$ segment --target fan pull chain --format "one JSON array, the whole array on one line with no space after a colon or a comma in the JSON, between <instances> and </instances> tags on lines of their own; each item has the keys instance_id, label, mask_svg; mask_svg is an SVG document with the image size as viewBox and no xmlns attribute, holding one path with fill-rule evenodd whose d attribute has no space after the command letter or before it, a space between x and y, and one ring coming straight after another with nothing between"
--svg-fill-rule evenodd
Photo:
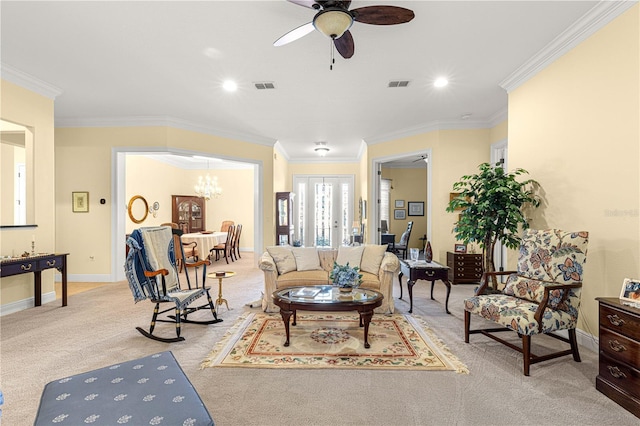
<instances>
[{"instance_id":1,"label":"fan pull chain","mask_svg":"<svg viewBox=\"0 0 640 426\"><path fill-rule=\"evenodd\" d=\"M335 63L334 50L335 49L334 45L334 41L332 38L330 42L331 50L331 55L330 70L334 69L333 68L333 64Z\"/></svg>"}]
</instances>

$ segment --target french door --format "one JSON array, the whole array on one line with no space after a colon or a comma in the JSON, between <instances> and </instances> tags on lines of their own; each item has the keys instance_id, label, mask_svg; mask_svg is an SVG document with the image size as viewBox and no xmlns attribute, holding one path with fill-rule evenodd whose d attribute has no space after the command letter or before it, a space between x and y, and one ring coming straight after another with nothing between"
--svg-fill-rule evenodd
<instances>
[{"instance_id":1,"label":"french door","mask_svg":"<svg viewBox=\"0 0 640 426\"><path fill-rule=\"evenodd\" d=\"M354 214L354 179L353 175L321 176L295 175L293 179L295 196L294 203L294 242L298 240L302 246L335 247L342 245L350 244Z\"/></svg>"}]
</instances>

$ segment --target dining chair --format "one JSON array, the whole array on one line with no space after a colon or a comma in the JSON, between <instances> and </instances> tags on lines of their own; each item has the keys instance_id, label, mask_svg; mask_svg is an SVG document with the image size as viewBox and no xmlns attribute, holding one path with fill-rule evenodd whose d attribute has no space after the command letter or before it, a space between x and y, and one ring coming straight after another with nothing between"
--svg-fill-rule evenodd
<instances>
[{"instance_id":1,"label":"dining chair","mask_svg":"<svg viewBox=\"0 0 640 426\"><path fill-rule=\"evenodd\" d=\"M230 226L235 225L235 222L231 220L226 220L222 222L222 223L220 231L223 232L227 232Z\"/></svg>"},{"instance_id":2,"label":"dining chair","mask_svg":"<svg viewBox=\"0 0 640 426\"><path fill-rule=\"evenodd\" d=\"M220 254L222 253L228 265L230 257L233 262L231 249L232 249L233 240L235 231L235 225L230 225L227 231L227 237L225 243L218 244L211 249L211 251L215 251L215 261L220 260Z\"/></svg>"},{"instance_id":3,"label":"dining chair","mask_svg":"<svg viewBox=\"0 0 640 426\"><path fill-rule=\"evenodd\" d=\"M179 236L178 233L174 233L174 244L180 243L182 246L182 250L176 250L176 263L178 268L178 272L182 273L184 265L185 259L194 262L198 261L199 252L197 248L197 242L193 241L188 243L183 243L179 237L183 232L177 223L162 223L161 226L168 226L176 230L181 231Z\"/></svg>"},{"instance_id":4,"label":"dining chair","mask_svg":"<svg viewBox=\"0 0 640 426\"><path fill-rule=\"evenodd\" d=\"M241 258L240 254L239 243L242 230L242 224L237 224L236 227L235 234L233 239L232 250L232 258L236 259Z\"/></svg>"}]
</instances>

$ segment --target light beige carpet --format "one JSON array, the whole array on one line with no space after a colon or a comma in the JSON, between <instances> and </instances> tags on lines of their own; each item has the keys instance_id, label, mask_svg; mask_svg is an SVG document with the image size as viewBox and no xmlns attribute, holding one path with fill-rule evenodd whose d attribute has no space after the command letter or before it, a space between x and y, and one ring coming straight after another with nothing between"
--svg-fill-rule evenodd
<instances>
[{"instance_id":1,"label":"light beige carpet","mask_svg":"<svg viewBox=\"0 0 640 426\"><path fill-rule=\"evenodd\" d=\"M430 370L438 371L449 370L468 374L468 368L455 356L423 321L413 316L397 315L374 315L369 328L369 350L364 347L363 327L359 327L359 315L352 313L328 313L303 313L298 315L296 326L290 325L290 346L284 347L286 333L281 316L277 314L252 313L241 317L203 362L201 367L305 368L352 368Z\"/></svg>"}]
</instances>

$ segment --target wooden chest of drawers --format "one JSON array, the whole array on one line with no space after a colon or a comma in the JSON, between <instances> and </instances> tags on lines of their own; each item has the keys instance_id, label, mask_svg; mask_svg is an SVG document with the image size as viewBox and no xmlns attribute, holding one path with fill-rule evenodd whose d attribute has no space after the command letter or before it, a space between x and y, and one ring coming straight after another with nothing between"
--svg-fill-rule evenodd
<instances>
[{"instance_id":1,"label":"wooden chest of drawers","mask_svg":"<svg viewBox=\"0 0 640 426\"><path fill-rule=\"evenodd\" d=\"M611 399L640 418L640 309L623 305L618 298L596 298L599 302L599 373L596 379L596 388Z\"/></svg>"},{"instance_id":2,"label":"wooden chest of drawers","mask_svg":"<svg viewBox=\"0 0 640 426\"><path fill-rule=\"evenodd\" d=\"M448 276L449 280L452 284L465 283L475 283L480 281L483 272L482 261L482 254L472 254L447 252L447 266L449 267Z\"/></svg>"}]
</instances>

